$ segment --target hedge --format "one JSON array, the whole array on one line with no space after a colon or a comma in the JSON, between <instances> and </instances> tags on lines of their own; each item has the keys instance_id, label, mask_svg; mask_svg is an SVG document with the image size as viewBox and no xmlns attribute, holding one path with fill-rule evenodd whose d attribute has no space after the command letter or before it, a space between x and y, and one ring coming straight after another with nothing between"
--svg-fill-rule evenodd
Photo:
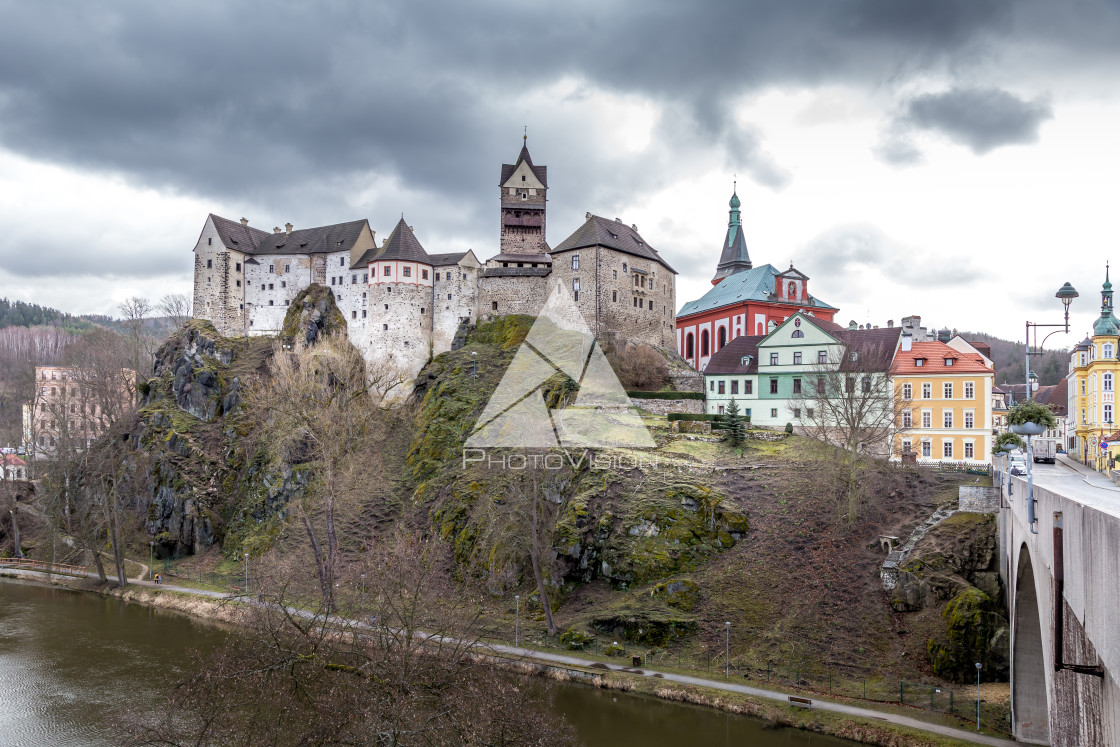
<instances>
[{"instance_id":1,"label":"hedge","mask_svg":"<svg viewBox=\"0 0 1120 747\"><path fill-rule=\"evenodd\" d=\"M715 421L723 416L713 414L672 413L668 413L667 417L668 421Z\"/></svg>"},{"instance_id":2,"label":"hedge","mask_svg":"<svg viewBox=\"0 0 1120 747\"><path fill-rule=\"evenodd\" d=\"M706 395L702 392L688 392L666 391L653 392L647 391L626 391L627 395L632 398L639 399L680 400L690 399L697 400L704 400Z\"/></svg>"}]
</instances>

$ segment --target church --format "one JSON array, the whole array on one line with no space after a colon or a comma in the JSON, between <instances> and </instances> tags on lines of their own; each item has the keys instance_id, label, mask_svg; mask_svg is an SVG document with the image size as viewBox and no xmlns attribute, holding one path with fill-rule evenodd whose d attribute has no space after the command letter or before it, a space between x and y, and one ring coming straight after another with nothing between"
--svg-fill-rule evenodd
<instances>
[{"instance_id":1,"label":"church","mask_svg":"<svg viewBox=\"0 0 1120 747\"><path fill-rule=\"evenodd\" d=\"M784 272L769 264L753 266L742 230L740 200L734 190L729 205L729 220L720 258L712 283L714 287L700 298L683 305L676 317L676 343L679 354L697 370L703 371L711 357L731 341L743 335L760 336L767 334L796 312L831 322L838 309L811 295L808 289L809 278L791 265Z\"/></svg>"},{"instance_id":2,"label":"church","mask_svg":"<svg viewBox=\"0 0 1120 747\"><path fill-rule=\"evenodd\" d=\"M328 287L347 322L349 338L369 362L392 367L410 380L431 357L450 350L458 329L489 318L511 314L537 315L552 290L563 285L600 341L640 343L671 350L675 347L676 272L631 224L587 213L582 224L554 249L546 241L548 166L534 164L525 142L514 164L502 164L499 181L499 236L496 248L481 258L473 252L433 253L423 246L403 216L380 245L367 219L299 230L289 223L270 232L250 226L248 220L233 221L209 214L194 248L194 317L209 320L225 336L279 335L289 306L301 291L315 283Z\"/></svg>"}]
</instances>

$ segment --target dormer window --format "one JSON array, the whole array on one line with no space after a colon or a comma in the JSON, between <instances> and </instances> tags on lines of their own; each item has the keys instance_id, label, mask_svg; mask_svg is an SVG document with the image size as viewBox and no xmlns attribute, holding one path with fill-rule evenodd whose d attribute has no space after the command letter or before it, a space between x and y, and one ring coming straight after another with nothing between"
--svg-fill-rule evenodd
<instances>
[{"instance_id":1,"label":"dormer window","mask_svg":"<svg viewBox=\"0 0 1120 747\"><path fill-rule=\"evenodd\" d=\"M858 352L854 351L852 351L849 355L849 360L853 362L857 361L858 359Z\"/></svg>"},{"instance_id":2,"label":"dormer window","mask_svg":"<svg viewBox=\"0 0 1120 747\"><path fill-rule=\"evenodd\" d=\"M945 358L944 361L945 366L952 366L954 363L954 359L952 358Z\"/></svg>"},{"instance_id":3,"label":"dormer window","mask_svg":"<svg viewBox=\"0 0 1120 747\"><path fill-rule=\"evenodd\" d=\"M924 366L925 359L923 358L916 358L914 359L915 363L915 366L920 367Z\"/></svg>"},{"instance_id":4,"label":"dormer window","mask_svg":"<svg viewBox=\"0 0 1120 747\"><path fill-rule=\"evenodd\" d=\"M752 361L753 357L749 355L741 357L741 365L745 367L749 367Z\"/></svg>"}]
</instances>

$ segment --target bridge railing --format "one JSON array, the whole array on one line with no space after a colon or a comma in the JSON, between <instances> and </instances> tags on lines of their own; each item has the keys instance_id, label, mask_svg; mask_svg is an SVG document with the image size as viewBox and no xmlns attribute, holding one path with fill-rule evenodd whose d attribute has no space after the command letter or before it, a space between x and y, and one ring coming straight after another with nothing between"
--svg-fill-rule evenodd
<instances>
[{"instance_id":1,"label":"bridge railing","mask_svg":"<svg viewBox=\"0 0 1120 747\"><path fill-rule=\"evenodd\" d=\"M46 561L23 558L0 558L0 570L7 568L39 571L58 574L84 576L86 572L86 568L72 565L53 563Z\"/></svg>"}]
</instances>

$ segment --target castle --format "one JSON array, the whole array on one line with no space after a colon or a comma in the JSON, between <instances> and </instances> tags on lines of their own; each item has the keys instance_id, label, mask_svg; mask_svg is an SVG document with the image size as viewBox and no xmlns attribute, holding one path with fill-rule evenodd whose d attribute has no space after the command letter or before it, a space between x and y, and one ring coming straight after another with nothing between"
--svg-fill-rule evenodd
<instances>
[{"instance_id":1,"label":"castle","mask_svg":"<svg viewBox=\"0 0 1120 747\"><path fill-rule=\"evenodd\" d=\"M232 221L210 213L194 249L194 317L209 320L225 336L279 335L289 306L299 293L314 282L329 288L348 325L349 338L371 363L390 365L411 379L430 357L449 350L460 326L506 314L537 315L552 289L563 285L598 338L630 341L676 350L675 315L676 272L639 233L636 226L586 213L584 223L554 249L546 243L548 168L533 163L525 143L515 163L502 165L500 180L500 238L497 253L482 261L472 252L428 253L403 217L379 247L367 219L308 229L274 228L271 233L250 226L248 220Z\"/></svg>"}]
</instances>

